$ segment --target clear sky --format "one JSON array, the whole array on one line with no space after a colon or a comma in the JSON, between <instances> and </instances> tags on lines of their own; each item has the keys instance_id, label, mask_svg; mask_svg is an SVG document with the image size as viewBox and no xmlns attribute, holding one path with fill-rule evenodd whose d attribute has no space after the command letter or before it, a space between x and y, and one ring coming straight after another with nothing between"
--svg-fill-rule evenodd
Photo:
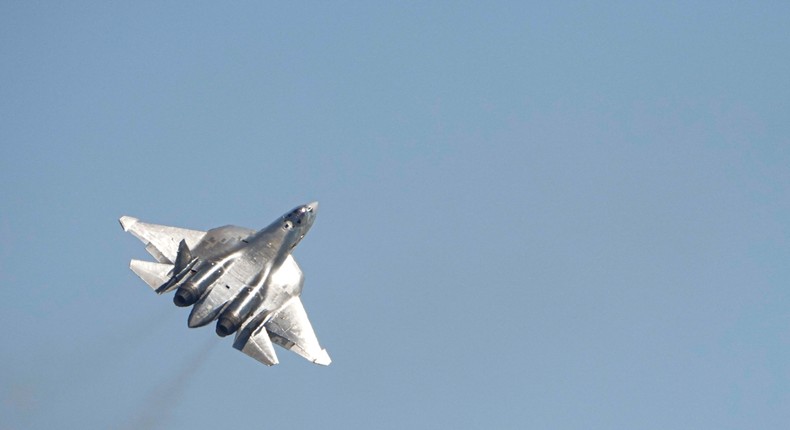
<instances>
[{"instance_id":1,"label":"clear sky","mask_svg":"<svg viewBox=\"0 0 790 430\"><path fill-rule=\"evenodd\" d=\"M790 419L790 8L786 2L315 2L294 6L281 2L4 2L0 6L0 265L0 429L101 428L287 428L784 429ZM231 339L217 339L213 327L186 329L187 311L156 295L127 268L129 259L146 257L142 244L121 229L116 219L127 214L151 222L204 230L229 223L259 229L295 205L319 199L319 219L295 253L307 277L302 298L319 337L335 361L325 369L278 348L281 364L269 369L231 348Z\"/></svg>"}]
</instances>

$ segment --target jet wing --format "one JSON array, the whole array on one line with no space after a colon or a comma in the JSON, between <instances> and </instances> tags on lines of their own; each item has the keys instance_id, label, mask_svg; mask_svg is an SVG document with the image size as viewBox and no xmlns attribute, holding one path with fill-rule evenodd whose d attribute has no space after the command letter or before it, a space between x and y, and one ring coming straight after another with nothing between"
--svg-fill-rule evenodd
<instances>
[{"instance_id":1,"label":"jet wing","mask_svg":"<svg viewBox=\"0 0 790 430\"><path fill-rule=\"evenodd\" d=\"M332 362L325 349L321 348L299 296L290 300L288 304L268 321L264 324L273 342L300 355L308 360L320 365L328 365Z\"/></svg>"},{"instance_id":2,"label":"jet wing","mask_svg":"<svg viewBox=\"0 0 790 430\"><path fill-rule=\"evenodd\" d=\"M123 216L119 220L124 231L130 232L136 237L146 244L146 250L160 263L173 264L176 258L180 241L183 239L190 249L194 249L198 242L205 236L206 232L154 224L144 223L135 218L127 216Z\"/></svg>"}]
</instances>

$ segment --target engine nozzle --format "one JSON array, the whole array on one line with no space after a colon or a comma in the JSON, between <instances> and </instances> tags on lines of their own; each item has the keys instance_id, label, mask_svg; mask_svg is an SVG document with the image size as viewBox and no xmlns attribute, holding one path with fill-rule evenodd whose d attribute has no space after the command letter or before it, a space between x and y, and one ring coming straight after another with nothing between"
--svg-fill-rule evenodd
<instances>
[{"instance_id":1,"label":"engine nozzle","mask_svg":"<svg viewBox=\"0 0 790 430\"><path fill-rule=\"evenodd\" d=\"M196 290L192 284L186 284L179 287L173 299L175 305L179 307L186 307L192 305L197 301L199 297L196 293Z\"/></svg>"},{"instance_id":2,"label":"engine nozzle","mask_svg":"<svg viewBox=\"0 0 790 430\"><path fill-rule=\"evenodd\" d=\"M238 322L231 318L226 317L222 317L217 321L216 331L217 335L221 337L225 337L235 332L238 328Z\"/></svg>"}]
</instances>

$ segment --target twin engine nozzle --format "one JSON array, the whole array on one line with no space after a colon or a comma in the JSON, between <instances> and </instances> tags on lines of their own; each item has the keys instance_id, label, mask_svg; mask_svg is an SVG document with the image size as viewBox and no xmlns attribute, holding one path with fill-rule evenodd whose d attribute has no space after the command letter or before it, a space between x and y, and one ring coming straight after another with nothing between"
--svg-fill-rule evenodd
<instances>
[{"instance_id":1,"label":"twin engine nozzle","mask_svg":"<svg viewBox=\"0 0 790 430\"><path fill-rule=\"evenodd\" d=\"M212 266L208 266L203 268L199 268L197 272L193 272L185 277L186 281L179 286L173 298L174 304L179 307L187 307L193 305L198 302L202 296L206 294L211 286L217 281L224 271L222 267ZM241 322L239 317L232 313L225 313L219 318L216 328L216 333L221 337L225 337L235 332L239 327Z\"/></svg>"},{"instance_id":2,"label":"twin engine nozzle","mask_svg":"<svg viewBox=\"0 0 790 430\"><path fill-rule=\"evenodd\" d=\"M195 304L199 298L199 295L197 294L197 290L192 283L191 283L180 286L177 290L173 300L175 305L179 307L185 307Z\"/></svg>"},{"instance_id":3,"label":"twin engine nozzle","mask_svg":"<svg viewBox=\"0 0 790 430\"><path fill-rule=\"evenodd\" d=\"M176 306L183 307L189 306L195 303L208 291L209 287L217 281L224 272L223 267L216 265L207 265L188 275L185 282L179 287L173 299Z\"/></svg>"},{"instance_id":4,"label":"twin engine nozzle","mask_svg":"<svg viewBox=\"0 0 790 430\"><path fill-rule=\"evenodd\" d=\"M179 250L174 267L175 274L162 288L166 286L170 289L178 287L173 299L174 304L179 307L184 307L195 305L202 297L207 295L212 287L225 272L226 264L217 264L209 261L193 258L184 240L179 245ZM221 337L225 337L237 331L242 322L262 299L254 289L248 287L241 291L239 295L230 303L225 306L217 322L216 333Z\"/></svg>"},{"instance_id":5,"label":"twin engine nozzle","mask_svg":"<svg viewBox=\"0 0 790 430\"><path fill-rule=\"evenodd\" d=\"M239 326L239 320L232 315L228 316L223 315L219 319L217 323L216 330L217 335L221 337L225 337L233 333L237 330Z\"/></svg>"}]
</instances>

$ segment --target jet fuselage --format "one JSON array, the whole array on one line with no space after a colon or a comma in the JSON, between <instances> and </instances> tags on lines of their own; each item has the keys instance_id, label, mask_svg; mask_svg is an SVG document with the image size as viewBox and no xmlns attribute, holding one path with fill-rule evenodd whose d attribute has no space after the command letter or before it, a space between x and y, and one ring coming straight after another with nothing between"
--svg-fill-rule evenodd
<instances>
[{"instance_id":1,"label":"jet fuselage","mask_svg":"<svg viewBox=\"0 0 790 430\"><path fill-rule=\"evenodd\" d=\"M223 337L235 332L246 319L262 313L272 313L284 305L290 297L297 296L301 291L302 282L280 288L277 276L272 276L281 269L293 250L309 230L315 220L317 201L296 208L263 229L256 232L233 226L227 226L209 230L193 251L180 251L177 260L183 260L181 252L188 252L192 255L187 264L190 268L175 285L178 289L174 297L174 303L179 307L194 305L187 324L191 327L203 326L217 318L216 334ZM228 284L244 284L240 291L229 291ZM231 277L237 282L222 282Z\"/></svg>"}]
</instances>

